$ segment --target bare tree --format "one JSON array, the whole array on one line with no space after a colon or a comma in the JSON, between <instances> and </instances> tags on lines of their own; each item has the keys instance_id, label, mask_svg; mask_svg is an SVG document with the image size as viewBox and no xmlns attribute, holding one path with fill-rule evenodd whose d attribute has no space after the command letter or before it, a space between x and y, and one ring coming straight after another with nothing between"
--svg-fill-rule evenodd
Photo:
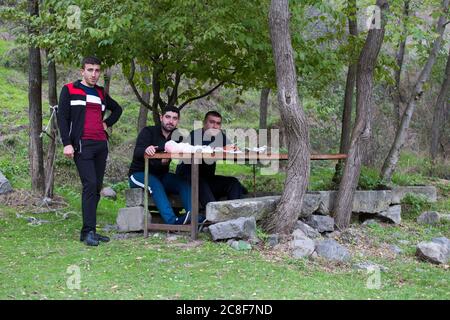
<instances>
[{"instance_id":1,"label":"bare tree","mask_svg":"<svg viewBox=\"0 0 450 320\"><path fill-rule=\"evenodd\" d=\"M442 133L444 129L445 120L446 116L446 108L448 113L449 104L450 80L450 48L449 53L447 59L446 67L444 75L444 79L438 96L434 107L432 127L431 128L431 136L430 153L432 161L434 167L438 153L438 148Z\"/></svg>"},{"instance_id":2,"label":"bare tree","mask_svg":"<svg viewBox=\"0 0 450 320\"><path fill-rule=\"evenodd\" d=\"M297 79L290 33L289 28L289 13L288 0L272 0L269 13L269 24L272 47L276 70L277 92L281 118L285 127L288 144L288 154L289 158L285 188L275 211L270 214L264 223L264 228L270 232L286 234L290 233L293 229L303 202L303 198L307 188L310 168L310 156L309 133L306 118L297 91Z\"/></svg>"},{"instance_id":3,"label":"bare tree","mask_svg":"<svg viewBox=\"0 0 450 320\"><path fill-rule=\"evenodd\" d=\"M349 149L351 136L352 122L352 118L353 100L357 66L357 62L353 61L353 57L352 57L348 67L345 91L342 119L342 124L340 144L340 153L347 154ZM356 0L348 0L347 10L348 8L348 21L350 37L358 37L357 20L356 14L357 10ZM343 161L339 160L336 166L335 174L333 178L334 183L338 183L339 179L340 179Z\"/></svg>"},{"instance_id":4,"label":"bare tree","mask_svg":"<svg viewBox=\"0 0 450 320\"><path fill-rule=\"evenodd\" d=\"M260 116L259 129L267 129L267 123L268 103L270 91L270 88L264 88L261 90L260 103Z\"/></svg>"},{"instance_id":5,"label":"bare tree","mask_svg":"<svg viewBox=\"0 0 450 320\"><path fill-rule=\"evenodd\" d=\"M356 81L356 102L357 104L355 125L352 132L352 136L348 154L334 209L336 225L341 229L347 228L350 222L354 194L358 183L363 157L366 151L369 140L371 136L371 130L370 115L372 111L373 76L378 56L383 42L385 31L385 13L388 8L388 4L387 0L377 0L376 4L381 10L381 19L380 28L372 27L369 31L358 61Z\"/></svg>"},{"instance_id":6,"label":"bare tree","mask_svg":"<svg viewBox=\"0 0 450 320\"><path fill-rule=\"evenodd\" d=\"M394 75L395 82L395 86L390 88L390 92L393 100L394 107L395 121L395 125L397 129L399 128L401 119L402 111L406 102L401 90L401 75L403 67L408 29L406 25L406 20L409 16L410 12L409 11L410 0L405 0L403 10L403 29L400 37L397 51L396 56L396 68Z\"/></svg>"},{"instance_id":7,"label":"bare tree","mask_svg":"<svg viewBox=\"0 0 450 320\"><path fill-rule=\"evenodd\" d=\"M28 90L29 110L29 151L30 171L32 183L32 191L43 196L45 189L42 140L40 136L42 129L42 81L41 58L40 49L31 43L29 46L29 86ZM28 0L28 10L31 17L39 17L39 0ZM37 32L30 24L28 27L28 32L31 36Z\"/></svg>"},{"instance_id":8,"label":"bare tree","mask_svg":"<svg viewBox=\"0 0 450 320\"><path fill-rule=\"evenodd\" d=\"M411 119L417 103L423 95L423 86L428 80L440 49L441 49L446 22L449 3L449 0L443 0L442 6L443 12L438 21L437 26L437 30L438 36L433 43L429 56L408 98L405 110L401 119L400 125L396 133L395 138L388 155L385 160L381 172L381 177L386 183L390 183L393 174L399 159L400 152L404 144Z\"/></svg>"}]
</instances>

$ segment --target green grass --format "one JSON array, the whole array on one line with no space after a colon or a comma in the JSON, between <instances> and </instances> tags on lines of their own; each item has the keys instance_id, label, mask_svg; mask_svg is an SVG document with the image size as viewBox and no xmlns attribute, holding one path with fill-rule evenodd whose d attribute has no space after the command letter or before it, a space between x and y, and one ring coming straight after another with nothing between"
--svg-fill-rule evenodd
<instances>
[{"instance_id":1,"label":"green grass","mask_svg":"<svg viewBox=\"0 0 450 320\"><path fill-rule=\"evenodd\" d=\"M449 298L447 273L444 269L425 263L417 262L412 256L413 252L408 252L406 258L382 263L390 271L381 275L381 290L371 290L366 287L369 275L364 272L354 270L348 265L338 265L330 272L329 265L305 260L294 260L286 257L279 261L270 261L264 257L263 252L255 250L249 252L235 251L224 243L213 243L203 238L203 243L196 247L190 247L186 239L182 238L174 243L165 242L164 236L113 241L95 248L86 247L77 240L81 218L75 214L70 214L68 219L64 220L50 213L37 216L52 222L33 227L23 219L18 219L10 209L4 208L6 216L0 222L0 298L5 299L445 299ZM124 205L120 197L118 201L102 200L99 207L98 222L100 228L106 224L114 223L117 208ZM382 241L392 241L392 234L402 232L402 227L380 227L371 231ZM67 272L72 265L80 269L80 290L70 290L66 284L74 272ZM73 189L58 190L70 200L70 211L79 212L79 202ZM425 229L411 233L409 229L401 235L413 240L409 234L414 234L414 240L432 235ZM445 232L442 228L432 233ZM417 272L417 267L424 271Z\"/></svg>"}]
</instances>

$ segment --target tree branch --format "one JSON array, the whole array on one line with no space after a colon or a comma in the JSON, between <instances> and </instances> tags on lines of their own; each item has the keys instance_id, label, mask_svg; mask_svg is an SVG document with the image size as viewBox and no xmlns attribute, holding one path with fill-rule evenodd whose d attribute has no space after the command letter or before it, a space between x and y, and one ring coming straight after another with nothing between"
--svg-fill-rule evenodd
<instances>
[{"instance_id":1,"label":"tree branch","mask_svg":"<svg viewBox=\"0 0 450 320\"><path fill-rule=\"evenodd\" d=\"M211 89L203 94L199 96L191 98L187 100L183 103L180 105L179 110L181 111L184 107L185 106L189 103L195 100L197 100L207 96L213 92L225 83L227 81L221 81L221 82Z\"/></svg>"},{"instance_id":2,"label":"tree branch","mask_svg":"<svg viewBox=\"0 0 450 320\"><path fill-rule=\"evenodd\" d=\"M178 89L180 82L182 73L178 71L176 71L174 87L169 98L169 100L168 104L170 105L174 105L176 102L178 98Z\"/></svg>"},{"instance_id":3,"label":"tree branch","mask_svg":"<svg viewBox=\"0 0 450 320\"><path fill-rule=\"evenodd\" d=\"M146 102L142 97L137 89L133 79L134 78L135 70L135 64L133 59L132 58L130 65L131 69L130 70L130 76L128 77L128 81L135 95L141 104L147 108L147 109L152 110L152 109L151 105Z\"/></svg>"}]
</instances>

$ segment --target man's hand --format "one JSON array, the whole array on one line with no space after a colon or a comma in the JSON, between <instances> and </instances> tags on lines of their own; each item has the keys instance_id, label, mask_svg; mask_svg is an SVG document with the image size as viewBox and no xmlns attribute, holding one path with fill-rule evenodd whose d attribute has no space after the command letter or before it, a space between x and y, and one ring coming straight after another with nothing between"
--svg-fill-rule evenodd
<instances>
[{"instance_id":1,"label":"man's hand","mask_svg":"<svg viewBox=\"0 0 450 320\"><path fill-rule=\"evenodd\" d=\"M152 145L148 147L145 150L145 154L150 155L148 156L153 156L156 152L156 148L157 150L158 146L152 146Z\"/></svg>"},{"instance_id":2,"label":"man's hand","mask_svg":"<svg viewBox=\"0 0 450 320\"><path fill-rule=\"evenodd\" d=\"M106 123L104 121L103 123L103 127L105 131L106 131L108 127Z\"/></svg>"},{"instance_id":3,"label":"man's hand","mask_svg":"<svg viewBox=\"0 0 450 320\"><path fill-rule=\"evenodd\" d=\"M66 156L68 158L73 158L74 156L74 149L72 145L68 145L64 147L63 152L64 156Z\"/></svg>"},{"instance_id":4,"label":"man's hand","mask_svg":"<svg viewBox=\"0 0 450 320\"><path fill-rule=\"evenodd\" d=\"M226 145L223 149L226 151L237 151L238 149L238 147L234 144L229 144L231 145Z\"/></svg>"}]
</instances>

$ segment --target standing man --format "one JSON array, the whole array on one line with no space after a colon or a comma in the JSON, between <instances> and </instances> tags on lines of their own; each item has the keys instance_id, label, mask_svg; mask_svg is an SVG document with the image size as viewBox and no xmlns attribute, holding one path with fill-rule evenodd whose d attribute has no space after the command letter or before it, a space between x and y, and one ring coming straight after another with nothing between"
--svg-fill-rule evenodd
<instances>
[{"instance_id":1,"label":"standing man","mask_svg":"<svg viewBox=\"0 0 450 320\"><path fill-rule=\"evenodd\" d=\"M96 233L96 212L102 186L108 152L108 136L106 129L116 123L121 116L122 110L118 103L105 93L102 87L97 86L101 71L101 61L94 57L87 57L82 60L81 79L65 85L61 91L57 115L58 124L61 138L64 148L63 152L66 157L74 159L82 184L82 212L83 224L80 235L80 241L84 241L87 246L98 246L100 242L109 242L109 238ZM105 109L111 110L110 116L104 120Z\"/></svg>"},{"instance_id":2,"label":"standing man","mask_svg":"<svg viewBox=\"0 0 450 320\"><path fill-rule=\"evenodd\" d=\"M189 183L178 176L169 172L170 159L149 159L149 191L152 195L156 206L162 218L166 224L186 224L190 223L191 202L191 189ZM177 127L179 120L179 109L173 106L167 106L163 111L160 117L161 126L149 126L142 129L138 136L135 147L132 162L129 171L129 183L131 188L144 188L145 167L144 156L147 155L152 156L157 152L164 152L166 142L171 140L172 133ZM167 193L179 194L181 198L186 214L180 216L176 216L168 198ZM199 216L199 222L203 222L204 217Z\"/></svg>"},{"instance_id":3,"label":"standing man","mask_svg":"<svg viewBox=\"0 0 450 320\"><path fill-rule=\"evenodd\" d=\"M221 197L225 197L229 200L240 199L247 191L237 178L233 177L223 176L215 174L216 167L216 163L206 163L203 161L199 166L199 201L204 209L207 203L219 200ZM236 146L231 143L221 129L222 121L222 117L218 111L210 111L206 113L203 122L203 128L195 130L190 133L190 143L193 145L208 145L213 149L217 147L227 150L236 150ZM190 181L191 177L191 165L182 162L177 166L176 173L184 178L185 180Z\"/></svg>"}]
</instances>

